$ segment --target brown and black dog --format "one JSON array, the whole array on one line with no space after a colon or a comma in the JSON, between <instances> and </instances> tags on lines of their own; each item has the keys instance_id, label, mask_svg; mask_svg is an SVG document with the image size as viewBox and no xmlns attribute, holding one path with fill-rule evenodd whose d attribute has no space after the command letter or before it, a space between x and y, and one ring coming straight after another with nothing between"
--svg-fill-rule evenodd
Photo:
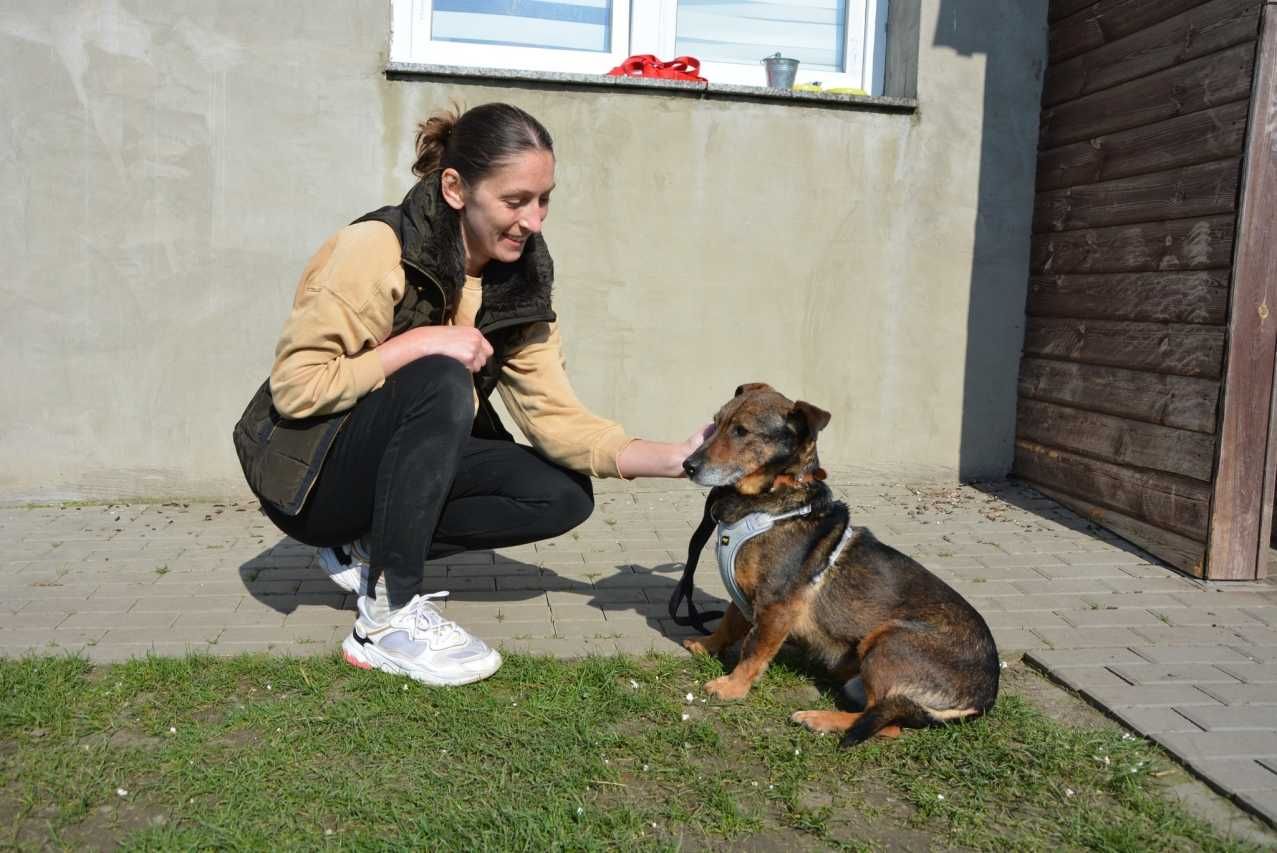
<instances>
[{"instance_id":1,"label":"brown and black dog","mask_svg":"<svg viewBox=\"0 0 1277 853\"><path fill-rule=\"evenodd\" d=\"M817 460L816 437L831 415L808 403L791 401L764 383L742 385L716 415L714 433L683 465L693 482L714 488L709 497L714 518L724 526L757 512L775 516L809 507L809 511L774 522L774 526L742 545L735 558L735 582L753 609L753 625L733 602L713 635L683 643L692 652L718 654L744 636L741 658L730 674L706 683L708 693L723 699L743 698L788 637L800 640L840 678L850 679L848 694L863 692L863 712L800 710L790 718L816 732L843 732L842 746L852 746L879 734L895 736L902 726L919 727L980 715L994 706L1000 669L995 643L985 621L962 596L908 556L877 540L866 528L853 526L846 505L833 499Z\"/></svg>"}]
</instances>

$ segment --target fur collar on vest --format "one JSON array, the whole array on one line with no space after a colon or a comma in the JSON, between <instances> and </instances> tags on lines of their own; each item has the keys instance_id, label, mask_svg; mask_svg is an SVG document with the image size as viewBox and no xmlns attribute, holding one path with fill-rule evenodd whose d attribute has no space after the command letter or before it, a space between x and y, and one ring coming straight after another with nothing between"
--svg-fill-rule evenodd
<instances>
[{"instance_id":1,"label":"fur collar on vest","mask_svg":"<svg viewBox=\"0 0 1277 853\"><path fill-rule=\"evenodd\" d=\"M438 172L426 176L408 192L400 206L402 212L401 225L398 229L403 258L437 277L441 285L450 290L449 301L453 303L465 280L465 255L459 214L442 197ZM527 241L520 259L510 263L490 261L482 273L485 313L489 315L516 316L550 311L553 280L553 263L544 239L540 234L533 234Z\"/></svg>"}]
</instances>

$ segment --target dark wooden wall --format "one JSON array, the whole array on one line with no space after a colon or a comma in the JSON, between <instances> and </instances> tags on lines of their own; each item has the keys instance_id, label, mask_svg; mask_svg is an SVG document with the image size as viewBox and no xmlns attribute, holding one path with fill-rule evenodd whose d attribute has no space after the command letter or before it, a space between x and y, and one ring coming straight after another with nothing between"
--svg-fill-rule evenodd
<instances>
[{"instance_id":1,"label":"dark wooden wall","mask_svg":"<svg viewBox=\"0 0 1277 853\"><path fill-rule=\"evenodd\" d=\"M1026 337L1020 377L1015 474L1182 570L1201 575L1209 522L1239 189L1262 0L1051 0L1048 66L1044 81Z\"/></svg>"}]
</instances>

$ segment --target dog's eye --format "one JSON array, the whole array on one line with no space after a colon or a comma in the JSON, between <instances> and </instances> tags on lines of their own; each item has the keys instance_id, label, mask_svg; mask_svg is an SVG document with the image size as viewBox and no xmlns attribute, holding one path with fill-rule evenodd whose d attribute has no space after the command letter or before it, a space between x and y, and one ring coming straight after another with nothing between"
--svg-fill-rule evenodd
<instances>
[{"instance_id":1,"label":"dog's eye","mask_svg":"<svg viewBox=\"0 0 1277 853\"><path fill-rule=\"evenodd\" d=\"M748 430L744 427L740 425L735 425L732 431L733 435L738 438L742 438L748 435Z\"/></svg>"}]
</instances>

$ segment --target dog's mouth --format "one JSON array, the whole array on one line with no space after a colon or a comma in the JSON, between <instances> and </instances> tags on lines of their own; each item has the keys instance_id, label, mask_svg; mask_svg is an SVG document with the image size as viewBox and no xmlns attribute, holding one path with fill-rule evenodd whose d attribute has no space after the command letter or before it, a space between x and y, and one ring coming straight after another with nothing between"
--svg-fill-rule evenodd
<instances>
[{"instance_id":1,"label":"dog's mouth","mask_svg":"<svg viewBox=\"0 0 1277 853\"><path fill-rule=\"evenodd\" d=\"M695 469L690 475L691 481L702 486L712 487L733 485L743 478L744 472L738 469L729 469L718 466L704 465Z\"/></svg>"}]
</instances>

